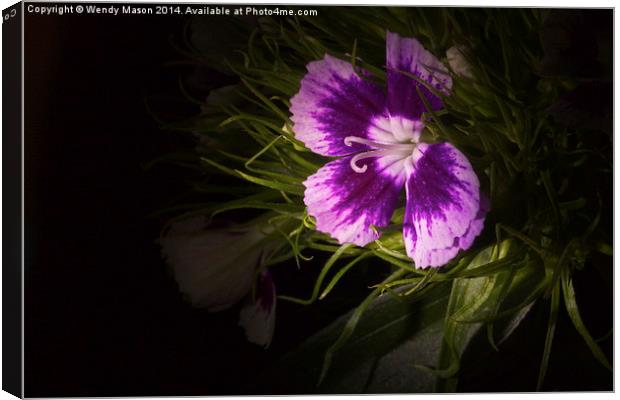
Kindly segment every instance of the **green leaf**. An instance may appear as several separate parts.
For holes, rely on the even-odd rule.
[[[606,368],[612,372],[612,368],[604,354],[585,326],[581,317],[578,307],[570,273],[567,268],[562,272],[561,282],[565,305],[570,318],[573,324],[592,352],[593,356]]]
[[[303,195],[303,186],[283,183],[273,180],[264,179],[247,174],[239,170],[233,169],[206,158],[201,158],[201,160],[230,175],[235,176],[253,183],[290,194],[299,195]]]
[[[458,381],[456,375],[460,367],[461,357],[474,337],[484,325],[485,321],[493,321],[507,297],[516,293],[524,291],[522,287],[513,284],[517,274],[513,273],[514,264],[520,261],[513,256],[519,250],[513,240],[505,240],[499,244],[499,250],[492,246],[480,251],[462,272],[464,276],[470,271],[476,271],[482,268],[481,265],[492,265],[505,260],[512,260],[504,265],[503,270],[498,270],[492,275],[470,278],[460,277],[453,280],[450,301],[445,314],[445,321],[444,334],[439,362],[436,370],[437,378],[435,389],[439,392],[454,392]]]
[[[310,297],[306,300],[282,295],[277,297],[280,299],[304,305],[310,304],[317,300],[322,283],[326,276],[329,271],[332,267],[340,258],[340,257],[353,245],[349,243],[345,243],[330,257],[324,265],[317,279],[312,293]]]
[[[372,301],[382,293],[381,287],[376,287],[353,312],[351,316],[346,323],[341,333],[333,344],[326,351],[318,382],[319,386],[324,380],[326,375],[330,368],[333,356],[339,349],[345,345],[354,332],[362,316]],[[403,269],[395,272],[383,281],[382,283],[387,283],[400,277],[406,272]]]
[[[420,297],[398,298],[384,294],[372,300],[358,320],[355,329],[347,340],[331,357],[331,365],[321,386],[316,386],[322,367],[321,355],[341,337],[343,330],[355,315],[355,311],[350,312],[307,340],[292,352],[288,354],[271,370],[261,377],[261,381],[278,381],[278,390],[287,393],[381,393],[426,392],[433,391],[433,374],[413,368],[414,364],[435,365],[440,345],[443,316],[448,300],[450,285],[446,283],[438,283]],[[395,290],[400,293],[411,287],[403,287]],[[279,378],[286,375],[285,381]]]
[[[550,313],[549,318],[543,354],[540,365],[538,380],[536,390],[540,391],[545,378],[547,369],[556,327],[560,298],[560,285],[556,284],[553,288],[551,295]]]
[[[303,195],[304,189],[302,185],[285,184],[274,180],[270,180],[257,177],[250,175],[236,169],[237,174],[241,177],[253,183],[267,187],[287,193],[298,195]]]

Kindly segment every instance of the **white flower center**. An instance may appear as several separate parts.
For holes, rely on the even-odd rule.
[[[359,166],[358,162],[364,159],[376,157],[395,156],[403,159],[411,155],[414,151],[417,145],[417,142],[396,143],[392,142],[375,141],[360,137],[354,136],[349,136],[344,139],[344,145],[351,146],[355,143],[363,144],[373,149],[371,150],[359,153],[352,157],[350,164],[353,170],[358,173],[363,173],[368,169],[366,164]]]

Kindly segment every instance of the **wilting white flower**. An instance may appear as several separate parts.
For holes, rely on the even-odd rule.
[[[471,79],[473,78],[470,65],[467,60],[465,56],[467,52],[467,48],[462,45],[456,45],[458,46],[453,46],[446,51],[447,60],[451,70],[458,76],[465,77]]]
[[[278,240],[268,236],[275,231],[272,226],[257,223],[244,226],[233,225],[223,228],[208,227],[204,217],[196,217],[172,224],[170,230],[160,241],[162,248],[162,254],[171,268],[180,289],[195,307],[204,307],[213,312],[229,308],[247,296],[247,300],[241,310],[239,324],[245,329],[248,340],[266,348],[271,342],[275,326],[275,286],[268,271],[259,272],[254,295],[248,296],[252,288],[252,284],[266,256],[279,245]]]
[[[248,226],[231,226],[223,228],[206,228],[205,217],[196,217],[172,224],[168,232],[160,241],[163,256],[171,268],[180,290],[194,306],[206,308],[210,311],[219,311],[230,307],[240,301],[250,291],[255,274],[267,253],[273,249],[273,242],[266,238],[273,228],[252,224]]]
[[[275,308],[276,304],[275,291],[275,286],[268,271],[262,271],[258,279],[256,285],[255,296],[247,299],[240,313],[239,325],[245,329],[247,339],[251,342],[262,346],[266,348],[270,345],[273,335],[275,326]]]

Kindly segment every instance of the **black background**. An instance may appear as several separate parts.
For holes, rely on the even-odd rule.
[[[236,364],[240,358],[250,365],[263,356],[262,348],[246,343],[242,330],[236,327],[236,312],[211,315],[187,307],[161,261],[156,241],[162,221],[146,218],[180,190],[181,183],[143,170],[141,164],[176,149],[182,138],[161,130],[146,111],[145,99],[160,94],[174,96],[179,70],[167,65],[180,57],[169,40],[183,30],[184,18],[169,16],[39,16],[27,14],[25,35],[26,147],[25,182],[26,204],[26,231],[25,380],[26,396],[181,395],[230,392],[249,370]]]

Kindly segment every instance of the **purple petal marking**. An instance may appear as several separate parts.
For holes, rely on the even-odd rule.
[[[462,153],[449,143],[440,143],[436,144],[419,144],[413,157],[414,161],[413,171],[406,182],[407,201],[403,233],[407,253],[414,261],[416,268],[439,267],[445,264],[457,255],[458,251],[468,249],[482,230],[488,207],[488,201],[480,194],[479,181],[468,160]]]
[[[256,300],[249,298],[245,303],[240,313],[239,325],[244,328],[248,341],[257,344],[266,348],[270,345],[273,335],[275,327],[275,286],[269,272],[265,271],[260,274],[257,282],[256,291]]]
[[[411,77],[404,74],[401,71],[414,75],[429,83],[443,93],[447,94],[452,86],[452,80],[446,67],[433,55],[429,52],[414,38],[403,38],[393,32],[388,32],[386,40],[387,54],[387,90],[388,94],[387,107],[391,116],[399,116],[413,120],[419,120],[426,108],[416,89],[419,86],[434,111],[442,108],[442,101],[423,85]]]
[[[271,313],[275,308],[275,286],[272,278],[270,273],[266,270],[261,273],[257,283],[256,294],[257,299],[257,303],[262,310],[267,313]]]
[[[351,64],[333,57],[326,55],[324,59],[312,62],[307,65],[308,72],[302,80],[300,90],[291,100],[291,110],[295,136],[314,152],[326,156],[341,156],[367,150],[366,146],[357,143],[350,147],[344,144],[344,139],[348,136],[356,136],[366,138],[375,118],[385,113],[385,94],[381,86],[359,77],[355,72]]]
[[[401,157],[385,157],[361,160],[368,168],[364,173],[353,172],[350,165],[351,156],[343,158],[329,162],[304,182],[306,188],[304,201],[311,216],[315,217],[317,230],[329,234],[341,243],[353,243],[359,246],[363,246],[377,239],[379,235],[370,226],[382,227],[388,225],[393,212],[397,205],[399,194],[405,182],[404,161]]]

